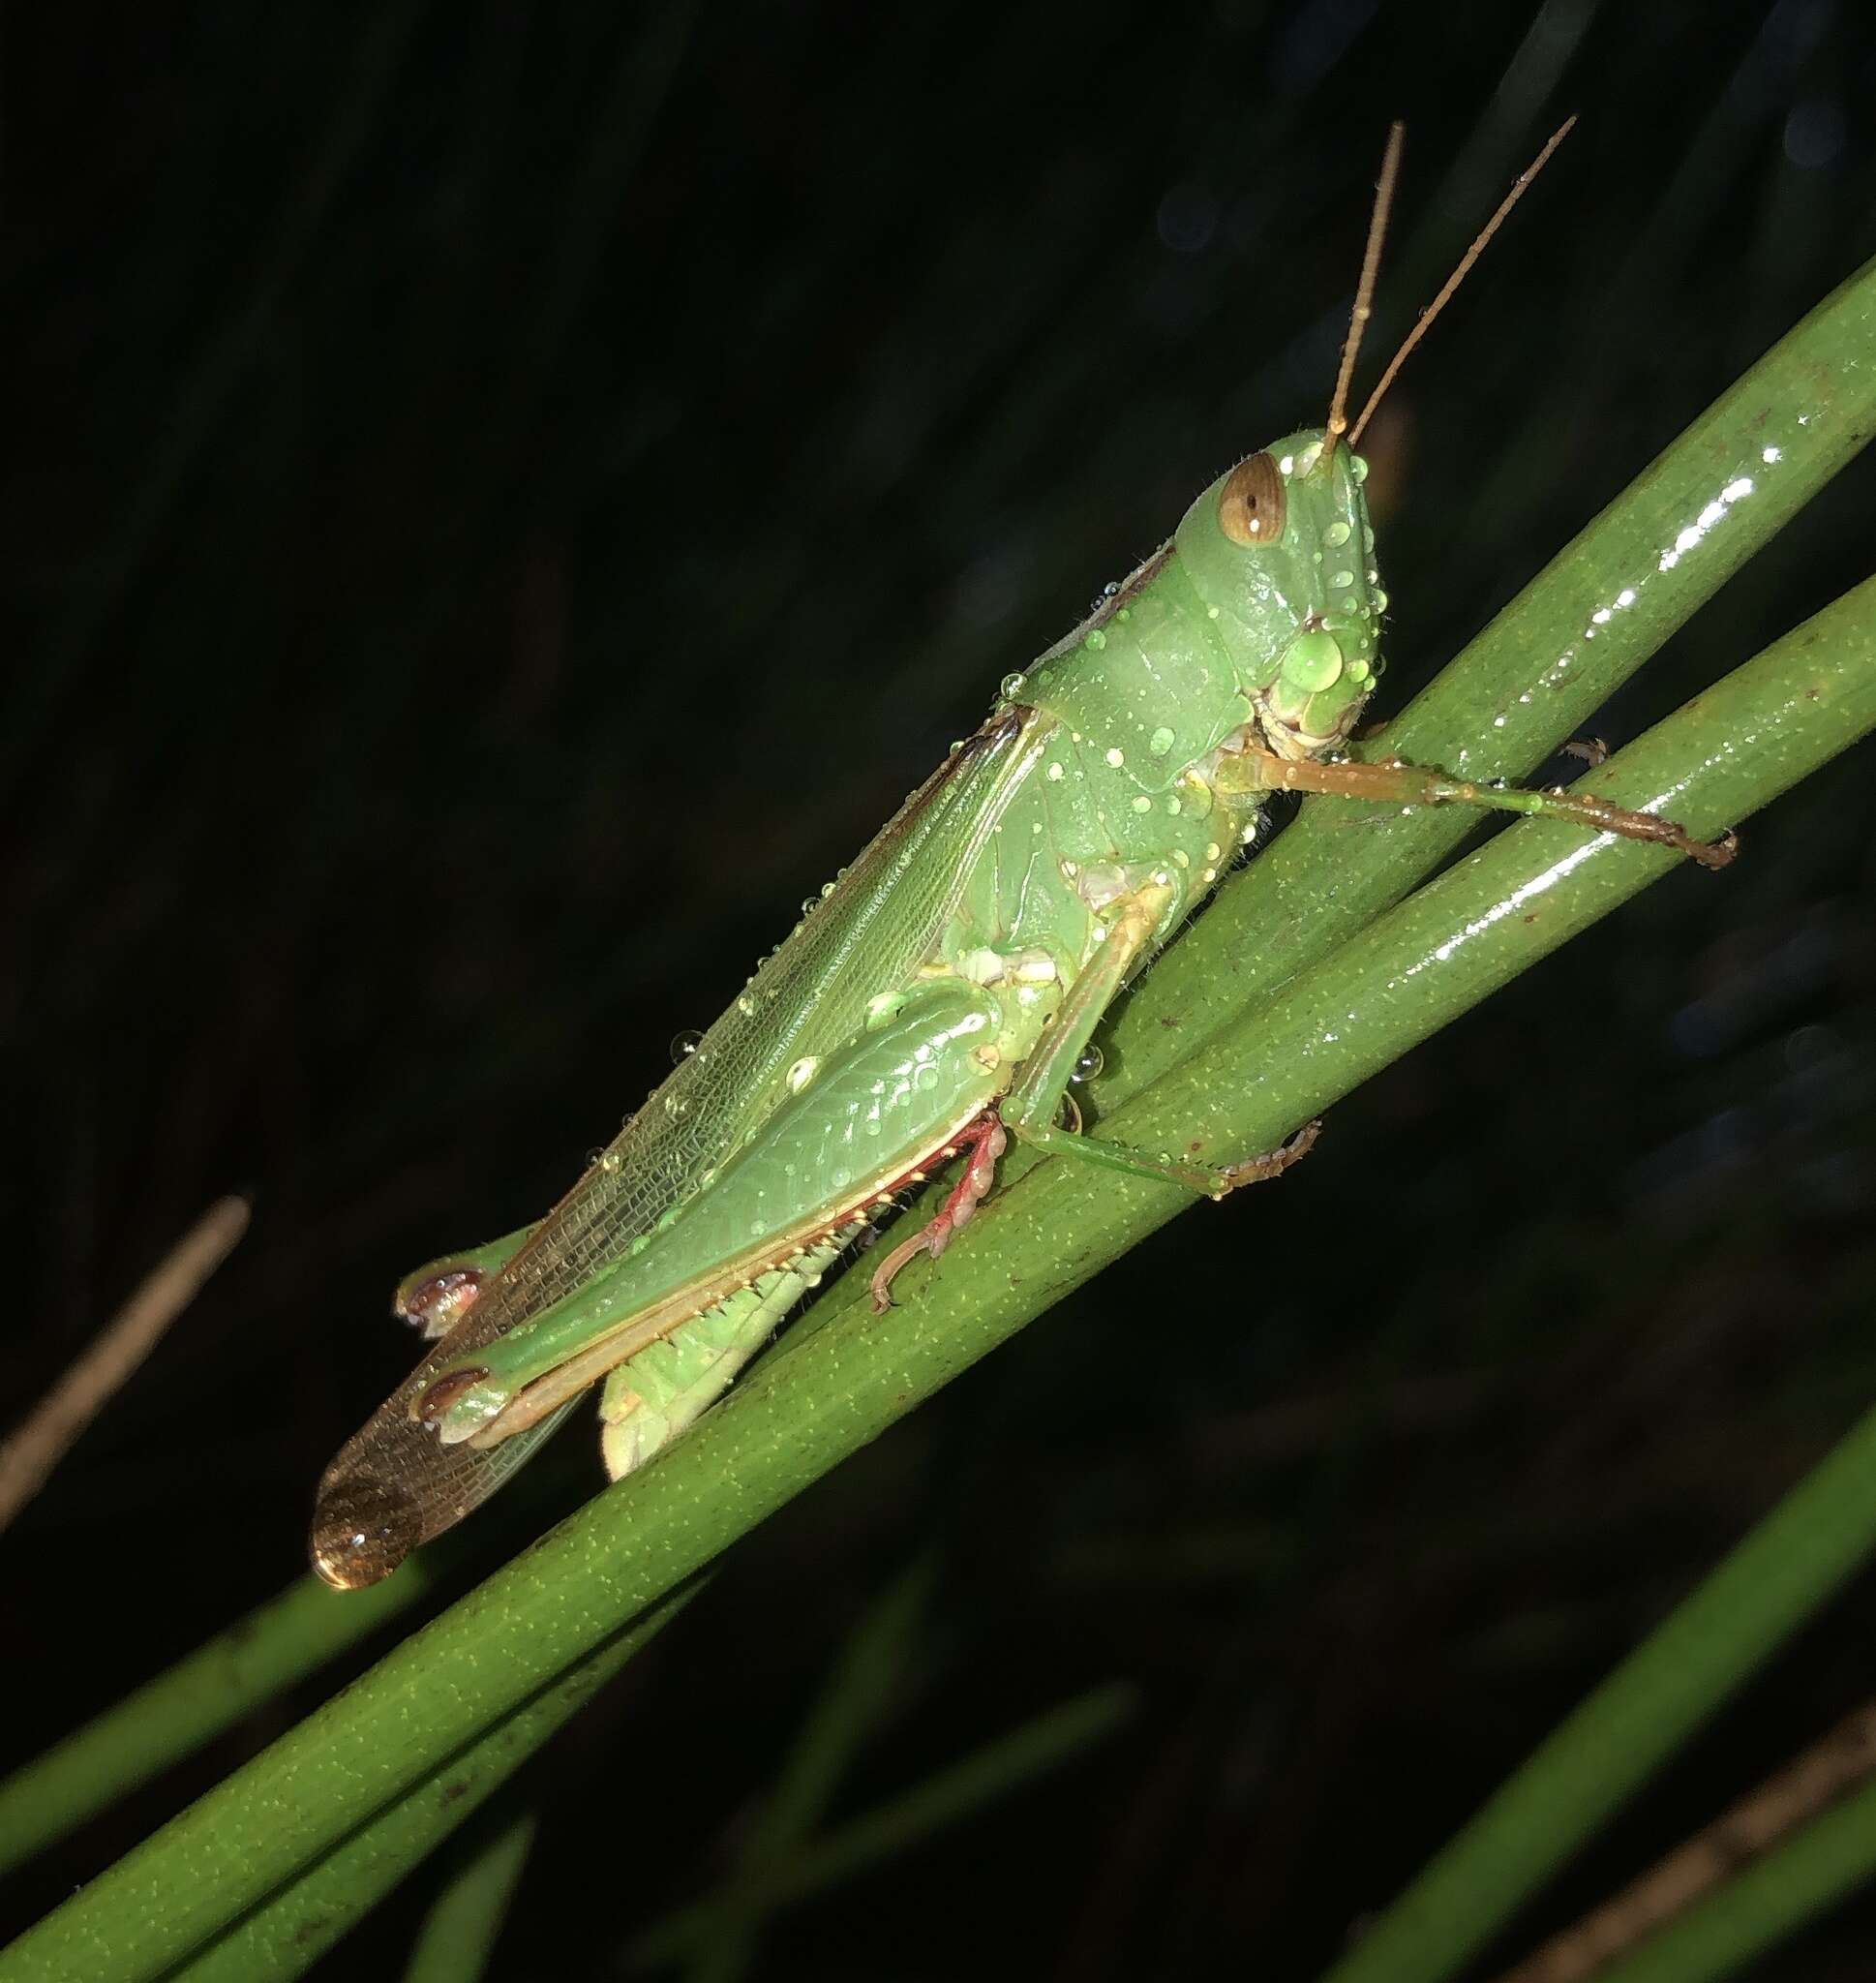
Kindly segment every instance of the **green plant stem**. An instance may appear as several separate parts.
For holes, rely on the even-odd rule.
[[[902,1853],[937,1832],[971,1815],[1116,1731],[1135,1711],[1136,1690],[1116,1682],[1088,1692],[1049,1710],[1008,1734],[767,1870],[746,1898],[765,1912],[795,1905]],[[680,1960],[712,1936],[719,1901],[714,1896],[664,1918],[631,1943],[625,1961],[632,1969],[650,1969]]]
[[[1513,1912],[1876,1548],[1876,1411],[1872,1411],[1551,1736],[1438,1855],[1323,1980],[1327,1983],[1433,1983],[1453,1974]],[[1876,1833],[1864,1841],[1865,1855],[1876,1853]]]
[[[411,1565],[416,1573],[357,1594],[364,1602],[354,1604],[308,1574],[0,1783],[0,1873],[67,1833],[117,1797],[210,1739],[253,1709],[433,1594],[439,1580],[436,1558]]]
[[[279,1983],[301,1974],[402,1880],[415,1865],[465,1823],[503,1784],[688,1602],[701,1583],[685,1590],[609,1641],[463,1751],[446,1758],[407,1792],[248,1912],[217,1938],[165,1976],[165,1983]],[[119,1971],[106,1966],[91,1973],[115,1976]]]
[[[472,1566],[499,1559],[504,1541],[512,1548],[538,1531],[542,1509],[565,1506],[537,1468],[491,1511],[480,1537],[460,1529],[434,1541],[405,1565],[398,1577],[359,1593],[337,1594],[310,1571],[0,1783],[0,1875],[72,1831],[92,1815],[407,1612],[417,1611],[469,1579]]]
[[[1387,730],[1385,748],[1483,778],[1523,776],[1575,728],[1862,446],[1876,423],[1876,369],[1862,360],[1876,335],[1876,263],[1869,264],[1820,304],[1573,540]],[[1215,1036],[1223,1026],[1320,959],[1441,861],[1475,822],[1457,811],[1420,810],[1376,831],[1349,833],[1347,808],[1311,805],[1275,844],[1221,889],[1218,899],[1124,1003],[1108,1034],[1109,1063],[1092,1097],[1104,1117]],[[304,1638],[301,1620],[328,1596],[309,1579],[0,1785],[0,1867],[13,1863],[228,1724],[274,1685],[298,1677],[360,1635],[344,1621],[403,1609],[415,1571],[408,1565],[385,1593],[352,1597]],[[1661,568],[1679,536],[1743,474],[1754,480],[1754,492]],[[1033,1162],[1018,1150],[1005,1158],[1004,1182],[1013,1186]],[[218,1668],[236,1663],[253,1673],[253,1684],[216,1685]],[[798,1333],[811,1333],[829,1308],[824,1302]]]
[[[530,1807],[492,1833],[453,1870],[425,1917],[405,1970],[404,1983],[475,1983],[485,1973],[531,1849],[538,1819]]]
[[[1220,1160],[1266,1147],[1675,866],[1677,857],[1533,818],[1504,832],[1240,1018],[1104,1122],[1103,1130],[1141,1148],[1179,1147],[1194,1158]],[[1593,788],[1620,803],[1673,811],[1698,834],[1715,833],[1766,803],[1876,725],[1876,580],[1866,581],[1598,769]],[[1096,1191],[1087,1167],[1055,1161],[985,1204],[950,1252],[946,1314],[969,1302],[973,1336],[998,1314],[1017,1327],[1027,1305],[1054,1299],[1183,1207],[1175,1188],[1129,1178]],[[840,1284],[823,1305],[832,1329],[859,1312],[864,1291]],[[915,1309],[933,1273],[917,1263],[894,1285]],[[774,1376],[810,1346],[800,1344],[775,1360]],[[1045,1273],[1041,1291],[1026,1276]]]
[[[1629,1954],[1598,1973],[1594,1983],[1700,1983],[1734,1974],[1830,1907],[1847,1898],[1876,1874],[1876,1784],[1871,1782],[1801,1828],[1776,1849],[1757,1859]]]
[[[711,1935],[693,1953],[690,1983],[732,1983],[750,1964],[764,1908],[753,1898],[771,1869],[796,1852],[818,1826],[859,1747],[874,1729],[906,1667],[934,1582],[932,1559],[923,1555],[876,1599],[843,1649],[790,1752],[777,1782],[750,1828],[722,1895],[712,1907]]]
[[[1177,1188],[1057,1160],[987,1202],[934,1275],[916,1266],[900,1281],[908,1299],[889,1322],[872,1317],[855,1276],[830,1291],[827,1323],[768,1361],[657,1464],[605,1492],[28,1933],[0,1963],[0,1975],[90,1976],[104,1959],[122,1983],[157,1974],[338,1840],[834,1465],[1189,1202]],[[1673,856],[1540,820],[1525,820],[1412,897],[1119,1112],[1114,1132],[1139,1144],[1230,1156],[1263,1147],[1676,864]],[[1876,725],[1876,581],[1839,600],[1599,770],[1595,788],[1625,804],[1664,803],[1699,834],[1744,816]]]
[[[1479,781],[1524,778],[1578,729],[1876,434],[1876,261],[1869,262],[1817,306],[1577,534],[1405,710],[1353,754],[1432,763]],[[1477,825],[1458,808],[1422,808],[1378,830],[1352,828],[1356,808],[1306,806],[1292,826],[1222,888],[1215,901],[1156,965],[1102,1035],[1107,1070],[1090,1085],[1096,1109],[1107,1112],[1186,1057],[1228,1017],[1275,992],[1430,874]],[[1723,513],[1703,531],[1699,521],[1718,503]],[[1722,501],[1744,478],[1751,493]]]

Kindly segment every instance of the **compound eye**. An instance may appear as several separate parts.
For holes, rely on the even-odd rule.
[[[1259,453],[1241,462],[1225,481],[1219,500],[1219,522],[1226,537],[1244,546],[1270,546],[1283,539],[1286,510],[1286,487],[1281,472],[1269,453]]]

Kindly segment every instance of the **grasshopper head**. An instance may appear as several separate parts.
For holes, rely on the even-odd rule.
[[[1175,534],[1176,552],[1240,657],[1240,683],[1270,748],[1291,759],[1319,755],[1346,739],[1379,673],[1379,620],[1386,603],[1374,563],[1373,535],[1362,487],[1367,465],[1339,439],[1331,445],[1323,429],[1309,429],[1286,437],[1242,462],[1199,496]]]

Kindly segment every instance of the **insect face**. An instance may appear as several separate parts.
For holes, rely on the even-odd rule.
[[[1239,688],[1251,702],[1270,747],[1290,758],[1316,755],[1346,739],[1378,674],[1379,621],[1386,602],[1373,560],[1373,536],[1362,488],[1367,465],[1344,444],[1314,429],[1292,434],[1240,464],[1201,495],[1180,526],[1176,545],[1210,611],[1229,627],[1246,672]]]

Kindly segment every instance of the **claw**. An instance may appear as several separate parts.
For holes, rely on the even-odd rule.
[[[1217,1196],[1222,1197],[1231,1190],[1277,1176],[1307,1155],[1317,1141],[1322,1126],[1319,1118],[1305,1125],[1276,1150],[1262,1154],[1225,1168],[1223,1174],[1223,1187]]]
[[[919,1233],[893,1250],[871,1275],[870,1289],[874,1313],[883,1315],[893,1307],[890,1286],[901,1269],[923,1252],[936,1259],[945,1249],[954,1232],[969,1221],[977,1205],[992,1187],[996,1164],[1007,1145],[1007,1133],[994,1114],[988,1114],[956,1140],[960,1147],[969,1147],[970,1155],[964,1175],[949,1195],[943,1207]]]

